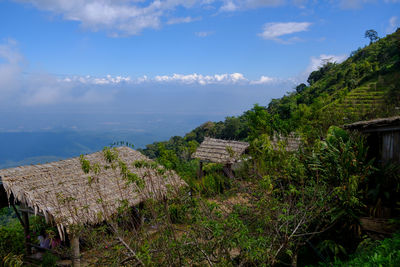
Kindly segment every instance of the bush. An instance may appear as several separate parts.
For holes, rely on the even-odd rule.
[[[366,247],[359,249],[356,253],[351,256],[349,261],[345,261],[335,260],[334,263],[330,263],[329,266],[362,266],[366,267],[373,266],[389,266],[387,267],[396,266],[400,266],[400,233],[396,233],[392,238],[387,238],[382,241],[378,241]]]
[[[185,220],[185,215],[186,211],[184,206],[183,205],[172,203],[168,208],[169,215],[172,223],[183,223]]]
[[[56,264],[59,258],[56,256],[48,252],[46,252],[43,257],[42,262],[42,267],[51,267],[56,266]]]
[[[18,255],[24,253],[24,231],[17,219],[10,221],[6,226],[0,226],[0,257],[3,258],[11,252]]]

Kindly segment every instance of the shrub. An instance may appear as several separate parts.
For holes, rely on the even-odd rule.
[[[4,226],[0,226],[0,257],[3,258],[11,252],[18,255],[24,253],[24,231],[18,220],[14,219]]]
[[[350,260],[346,261],[335,260],[334,262],[329,264],[329,266],[362,266],[366,267],[379,266],[387,266],[389,267],[400,266],[400,233],[396,233],[392,238],[388,238],[381,241],[375,242],[368,246],[357,250],[357,252],[350,257]]]

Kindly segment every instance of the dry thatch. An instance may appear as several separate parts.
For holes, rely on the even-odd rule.
[[[400,116],[396,116],[394,117],[382,118],[365,121],[361,121],[350,124],[344,126],[344,128],[362,131],[372,131],[381,128],[390,128],[390,130],[399,130],[400,128]]]
[[[196,151],[192,156],[194,158],[200,159],[200,160],[226,164],[227,163],[234,163],[238,161],[240,157],[250,145],[246,142],[232,141],[210,138],[206,137],[199,147],[198,147]]]
[[[279,144],[282,143],[283,143],[286,151],[291,152],[297,151],[301,143],[301,139],[296,135],[293,133],[292,133],[287,136],[277,136],[279,137],[274,136],[271,141],[271,143],[274,149],[279,149]]]
[[[64,227],[80,224],[94,224],[107,219],[117,212],[118,207],[125,205],[131,206],[136,205],[148,198],[159,199],[165,197],[170,188],[175,189],[186,184],[175,172],[166,170],[159,166],[137,151],[126,147],[121,147],[109,150],[118,155],[118,160],[125,163],[131,173],[143,182],[144,187],[140,187],[135,183],[129,183],[121,174],[121,166],[117,161],[113,164],[106,160],[103,152],[97,152],[83,157],[96,167],[88,173],[83,172],[81,158],[74,158],[46,164],[20,167],[0,170],[0,176],[9,199],[12,193],[15,200],[26,204],[37,212],[43,213],[47,220],[51,220],[56,223],[61,235]],[[141,167],[137,164],[142,162]]]

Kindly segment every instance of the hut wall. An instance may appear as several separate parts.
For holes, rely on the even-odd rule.
[[[384,162],[388,162],[390,161],[400,163],[400,131],[392,131],[390,132],[384,132],[382,135],[382,161]]]

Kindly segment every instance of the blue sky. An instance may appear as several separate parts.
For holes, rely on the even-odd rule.
[[[107,117],[103,122],[108,125],[121,114],[136,116],[143,114],[173,114],[189,116],[197,116],[197,120],[221,119],[230,115],[238,115],[256,103],[266,105],[271,98],[279,97],[302,81],[325,60],[341,62],[354,50],[369,43],[363,33],[369,29],[375,29],[381,37],[392,32],[400,25],[400,0],[330,0],[322,1],[292,0],[167,0],[163,1],[127,0],[105,0],[95,1],[73,0],[0,0],[0,113],[2,125],[0,131],[50,129],[62,126],[74,128],[86,126],[95,129],[92,120],[101,121],[102,116]],[[81,121],[84,114],[89,114],[86,121],[77,126],[74,119]],[[8,120],[9,113],[16,117]]]

